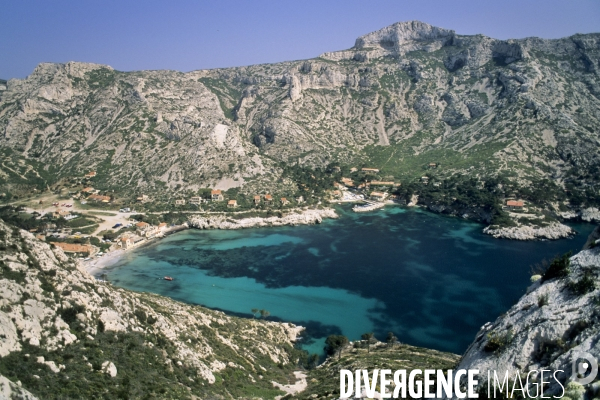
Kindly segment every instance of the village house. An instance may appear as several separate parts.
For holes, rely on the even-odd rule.
[[[46,236],[43,234],[37,234],[35,235],[36,239],[43,241],[47,240],[46,239]]]
[[[106,196],[95,194],[93,194],[89,196],[88,195],[87,200],[98,202],[109,203],[111,199],[110,196]]]
[[[342,177],[341,181],[345,186],[350,187],[354,186],[354,183],[352,179],[348,178]]]
[[[365,173],[370,174],[379,173],[379,169],[373,168],[362,168],[361,171]]]
[[[143,236],[149,239],[155,237],[161,233],[160,229],[156,226],[148,226],[143,232]]]
[[[261,201],[261,199],[260,195],[255,195],[254,198],[254,203],[255,205],[259,205]]]
[[[441,186],[441,182],[434,182],[433,185],[435,187],[439,187]]]
[[[93,171],[89,172],[83,177],[88,178],[92,178],[96,176],[97,175],[96,171]]]
[[[370,193],[370,199],[376,201],[384,201],[387,195],[386,194],[386,193],[374,191]]]
[[[92,187],[87,187],[83,189],[82,188],[82,192],[86,194],[92,194],[98,192]]]
[[[203,201],[202,197],[198,196],[195,196],[190,198],[190,204],[195,205],[200,205]]]
[[[341,198],[342,196],[342,192],[339,190],[335,190],[331,192],[331,194],[333,198]]]
[[[216,190],[211,190],[211,200],[214,201],[223,201],[224,199],[223,195],[221,190],[215,189]]]
[[[350,170],[351,173],[356,172],[359,170],[355,167],[352,167]]]
[[[506,201],[506,206],[510,209],[522,209],[524,206],[524,202],[519,200],[510,200]]]
[[[436,163],[429,163],[428,166],[430,168],[437,168],[438,166],[438,164]]]
[[[58,209],[53,212],[53,218],[57,219],[62,217],[65,218],[70,215],[70,211]]]
[[[139,234],[143,235],[143,232],[151,225],[147,223],[142,221],[135,224],[136,230],[138,233]]]
[[[290,202],[286,199],[288,198],[281,198],[281,204],[284,206],[289,204]]]
[[[93,250],[91,246],[71,243],[57,242],[50,242],[56,246],[61,248],[65,253],[69,253],[82,254],[89,255]]]
[[[236,208],[237,206],[237,200],[233,199],[228,201],[227,206],[229,208]]]
[[[175,205],[177,206],[181,206],[185,205],[185,202],[187,202],[183,199],[177,199],[179,200],[175,200]]]
[[[264,197],[265,203],[268,204],[272,204],[273,199],[271,195],[270,194],[266,194]]]
[[[118,239],[118,245],[122,248],[127,249],[139,244],[145,240],[143,237],[135,235],[128,235]]]
[[[420,179],[420,180],[423,184],[427,185],[429,181],[429,177],[425,176],[422,176]]]
[[[134,244],[134,242],[132,238],[128,236],[129,237],[121,237],[119,240],[118,244],[121,248],[126,249],[131,248]]]
[[[149,201],[149,197],[146,195],[144,194],[140,196],[135,199],[139,202],[144,203]]]
[[[166,222],[162,222],[158,225],[158,229],[161,231],[163,231],[167,229],[167,224]]]

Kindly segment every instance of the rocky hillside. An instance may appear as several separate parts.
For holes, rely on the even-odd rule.
[[[292,347],[300,328],[287,324],[232,317],[198,306],[187,305],[156,295],[132,292],[97,281],[83,270],[79,264],[66,257],[62,251],[39,241],[30,234],[0,223],[0,374],[9,379],[12,385],[0,376],[0,395],[25,389],[41,398],[212,398],[271,398],[285,393],[274,387],[272,381],[286,386],[297,363],[298,354]]]
[[[517,371],[524,377],[530,370],[562,370],[566,373],[557,375],[564,386],[571,381],[572,361],[577,353],[584,352],[592,355],[596,360],[600,358],[600,247],[591,245],[592,249],[584,250],[571,258],[565,257],[554,261],[544,275],[532,278],[539,278],[513,307],[495,321],[484,325],[456,368],[479,369],[483,378],[480,383],[487,387],[487,371],[498,371],[498,376],[508,370],[512,382]],[[571,398],[582,399],[586,391],[590,399],[600,395],[600,388],[597,377],[594,383],[580,387],[572,385],[566,389],[579,393],[566,393]],[[552,379],[544,393],[561,395],[563,389]]]
[[[306,60],[184,73],[173,71],[118,72],[107,66],[72,62],[65,64],[40,64],[26,80],[8,80],[7,90],[0,92],[0,182],[5,192],[15,194],[81,176],[91,170],[99,171],[93,185],[99,189],[152,194],[194,192],[203,187],[239,187],[251,194],[263,188],[284,191],[295,185],[288,180],[280,180],[282,162],[318,167],[334,163],[347,166],[371,166],[381,170],[381,179],[410,182],[424,174],[429,163],[438,164],[433,174],[441,179],[462,174],[478,179],[482,186],[491,178],[506,178],[523,188],[546,181],[548,200],[569,198],[574,205],[600,202],[599,186],[600,166],[598,130],[600,126],[600,34],[577,35],[557,40],[538,39],[498,40],[479,35],[467,36],[416,21],[398,23],[358,38],[352,48]]]
[[[453,369],[459,360],[459,355],[397,343],[383,343],[373,339],[368,349],[365,340],[350,343],[343,350],[341,354],[328,358],[325,363],[308,372],[307,381],[307,388],[293,397],[299,399],[337,399],[340,395],[340,370],[344,369],[352,371],[366,368],[371,374],[374,369],[406,370],[410,371],[417,369]],[[368,398],[363,385],[362,390],[362,398]],[[379,386],[375,395],[379,395]]]

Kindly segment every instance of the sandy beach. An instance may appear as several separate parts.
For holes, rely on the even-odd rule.
[[[111,266],[118,262],[125,253],[127,251],[123,249],[118,249],[105,254],[99,258],[94,258],[87,261],[83,261],[84,266],[86,270],[90,275],[95,276],[100,275],[102,270],[107,267]]]

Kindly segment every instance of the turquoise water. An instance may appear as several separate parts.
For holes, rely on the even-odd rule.
[[[578,251],[593,228],[589,223],[572,225],[580,234],[571,240],[522,242],[494,239],[481,233],[482,225],[411,209],[391,207],[373,213],[357,214],[345,207],[340,210],[341,218],[313,226],[266,228],[231,231],[206,231],[190,230],[175,234],[148,246],[127,253],[119,263],[107,271],[108,277],[116,285],[135,290],[154,292],[190,303],[198,304],[251,318],[252,308],[269,310],[272,319],[290,321],[307,327],[303,348],[320,354],[326,335],[342,332],[351,339],[358,339],[362,333],[373,331],[381,340],[391,330],[404,342],[462,354],[480,327],[508,309],[524,292],[529,283],[530,265],[570,250]],[[174,277],[172,282],[161,280],[166,275]]]

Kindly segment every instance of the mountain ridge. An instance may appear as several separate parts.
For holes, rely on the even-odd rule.
[[[345,168],[366,166],[379,168],[381,181],[390,176],[403,184],[415,182],[426,173],[442,181],[455,176],[470,177],[483,184],[491,179],[503,178],[522,189],[544,181],[553,187],[540,206],[554,212],[600,204],[600,194],[596,188],[600,169],[598,129],[600,125],[600,80],[598,73],[600,54],[600,34],[577,35],[560,39],[535,38],[499,40],[479,35],[458,35],[453,31],[414,21],[393,25],[359,37],[352,49],[326,53],[314,59],[187,72],[167,71],[120,72],[94,63],[40,64],[26,80],[10,80],[0,99],[0,149],[4,154],[0,187],[12,196],[61,185],[68,188],[74,178],[97,169],[96,187],[131,199],[141,193],[154,195],[158,203],[166,204],[175,196],[189,196],[206,187],[235,188],[244,196],[268,192],[291,197],[299,194],[298,182],[282,179],[283,165],[323,168],[333,164]],[[441,164],[442,168],[427,170],[429,163]]]

